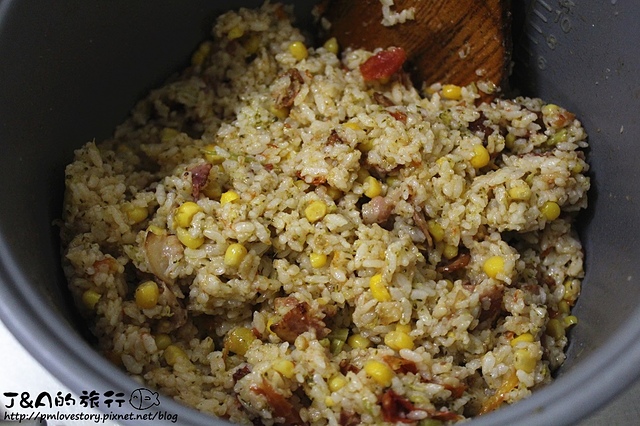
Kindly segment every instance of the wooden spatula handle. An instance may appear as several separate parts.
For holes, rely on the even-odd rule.
[[[415,80],[429,84],[437,82],[464,85],[480,80],[489,81],[504,89],[507,80],[511,49],[509,0],[396,0],[392,12],[398,12],[411,7],[415,8],[415,19],[391,26],[382,25],[382,7],[379,0],[331,0],[325,5],[323,15],[331,24],[327,37],[336,37],[343,47],[366,48],[397,46],[405,48],[409,59],[408,68]]]

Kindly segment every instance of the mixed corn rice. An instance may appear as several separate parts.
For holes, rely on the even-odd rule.
[[[589,181],[583,153],[587,137],[577,118],[561,107],[531,98],[501,99],[478,105],[478,86],[434,85],[420,92],[400,69],[383,78],[366,78],[362,71],[385,51],[339,50],[334,40],[313,49],[292,25],[287,7],[268,3],[259,9],[232,11],[218,17],[212,36],[195,50],[191,66],[143,99],[109,140],[84,144],[67,168],[63,224],[64,266],[71,290],[106,356],[145,384],[199,410],[242,424],[285,424],[344,425],[406,422],[422,425],[445,424],[484,414],[525,397],[549,381],[564,359],[568,328],[578,321],[571,313],[583,276],[583,254],[572,224],[576,212],[585,207]]]

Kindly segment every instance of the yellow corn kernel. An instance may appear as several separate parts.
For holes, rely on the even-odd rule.
[[[545,219],[549,221],[553,221],[559,217],[561,212],[560,206],[556,202],[550,201],[546,201],[543,205],[540,210]]]
[[[354,122],[347,122],[343,124],[345,125],[344,126],[350,129],[355,131],[362,130],[362,129],[359,124],[358,124]]]
[[[325,41],[323,45],[324,48],[329,52],[334,54],[338,54],[339,50],[339,45],[336,38],[332,37]]]
[[[204,152],[204,157],[206,161],[213,165],[218,165],[223,163],[225,159],[223,156],[219,155],[215,149],[216,145],[214,144],[206,144],[202,149],[203,154]]]
[[[526,349],[516,349],[514,356],[514,367],[519,370],[529,373],[533,372],[536,366],[537,362],[536,358]]]
[[[254,33],[251,33],[242,44],[247,54],[251,55],[257,53],[260,47],[261,43],[260,36]]]
[[[309,256],[310,262],[312,267],[315,268],[321,268],[327,264],[327,255],[322,253],[311,253]]]
[[[580,162],[576,162],[576,164],[571,168],[571,172],[574,174],[579,174],[583,172],[584,168],[582,163]]]
[[[224,259],[224,264],[228,266],[238,267],[246,256],[248,252],[247,248],[243,245],[239,243],[233,243],[228,246],[225,252]]]
[[[176,228],[176,235],[181,243],[185,246],[191,249],[198,249],[204,243],[205,239],[203,236],[197,236],[195,237],[191,235],[187,229],[183,228]]]
[[[294,370],[295,366],[293,362],[289,360],[285,359],[278,359],[273,365],[273,369],[281,374],[287,378],[293,378],[295,374]]]
[[[169,142],[173,140],[180,132],[176,129],[170,128],[166,127],[168,128],[163,128],[160,133],[160,138],[163,143]]]
[[[396,324],[395,330],[398,331],[402,332],[407,333],[407,334],[411,332],[411,326],[408,324]]]
[[[474,168],[479,169],[488,165],[490,160],[490,156],[488,150],[484,146],[480,144],[473,145],[473,156],[470,161],[471,164]]]
[[[445,279],[446,287],[447,290],[450,291],[453,289],[454,285],[453,281],[449,279]]]
[[[388,187],[395,187],[400,186],[401,182],[402,183],[401,179],[398,178],[393,176],[388,176],[385,181]]]
[[[256,338],[252,331],[248,328],[244,327],[237,327],[230,332],[227,336],[225,340],[225,348],[234,353],[243,356],[245,355],[251,344]]]
[[[347,339],[349,331],[347,328],[339,328],[332,331],[328,336],[330,343],[330,349],[332,354],[336,355],[341,352]]]
[[[375,299],[381,302],[391,301],[391,294],[390,294],[386,284],[383,279],[381,274],[376,274],[370,278],[369,282],[369,286],[372,294]]]
[[[202,65],[207,57],[210,53],[212,47],[211,42],[204,42],[199,45],[197,49],[192,55],[191,60],[191,64],[195,66]]]
[[[349,336],[347,340],[347,344],[353,349],[363,349],[368,348],[371,344],[370,340],[360,334],[354,334],[350,336]]]
[[[275,105],[271,105],[269,109],[271,113],[277,117],[277,118],[282,120],[286,119],[289,115],[289,109],[285,107],[276,107]]]
[[[222,189],[219,181],[215,179],[209,180],[204,188],[202,188],[202,193],[211,200],[219,199],[222,194]]]
[[[552,374],[551,373],[548,366],[544,364],[543,364],[540,369],[539,372],[540,375],[544,377],[548,377]]]
[[[394,376],[393,370],[386,364],[382,362],[375,360],[370,360],[365,363],[364,367],[365,373],[369,376],[375,381],[381,385],[386,387],[390,385]]]
[[[368,176],[365,180],[364,185],[365,189],[364,193],[367,197],[372,198],[381,195],[382,191],[382,185],[377,179],[372,176]]]
[[[280,318],[276,316],[269,316],[267,320],[266,327],[266,329],[269,333],[274,334],[275,334],[272,330],[271,328],[272,326],[273,325],[280,320]]]
[[[427,223],[428,231],[431,235],[434,241],[439,242],[443,241],[445,235],[445,231],[444,230],[440,224],[434,220],[429,220]]]
[[[569,314],[571,308],[570,307],[569,303],[565,300],[561,300],[558,304],[558,311],[563,314]]]
[[[552,104],[546,104],[541,108],[541,112],[545,115],[550,115],[556,113],[560,110],[560,107],[558,105]]]
[[[327,214],[328,210],[327,206],[323,201],[315,200],[310,203],[305,209],[304,213],[306,218],[312,223],[316,222],[320,220]]]
[[[462,88],[459,86],[452,84],[446,84],[442,86],[442,94],[445,98],[453,100],[460,100],[462,97]]]
[[[159,236],[164,235],[166,234],[166,230],[158,226],[154,225],[150,225],[147,229],[147,231]]]
[[[171,344],[165,348],[164,353],[164,358],[168,365],[173,366],[181,360],[188,360],[188,357],[184,350],[177,345]]]
[[[500,256],[492,256],[485,260],[483,267],[484,272],[491,278],[495,278],[504,271],[504,259]]]
[[[203,211],[202,207],[195,203],[196,202],[188,201],[181,205],[177,208],[174,214],[174,220],[175,226],[184,228],[189,227],[191,223],[194,216],[198,213]]]
[[[446,244],[443,250],[443,256],[447,259],[452,259],[458,255],[458,250],[459,252],[458,246],[454,245]]]
[[[359,150],[363,153],[365,153],[369,152],[375,148],[374,144],[372,139],[367,138],[367,139],[358,143],[357,148]]]
[[[127,217],[132,224],[137,224],[145,220],[148,216],[148,211],[146,207],[134,206],[130,205],[125,209]]]
[[[427,418],[423,419],[418,422],[418,426],[443,426],[443,421],[437,419],[431,418]]]
[[[156,282],[150,280],[144,282],[137,287],[135,291],[135,301],[137,306],[142,309],[149,309],[153,308],[157,305],[160,293],[159,288]]]
[[[238,26],[231,28],[231,30],[227,33],[227,39],[230,40],[238,39],[244,35],[244,29]]]
[[[519,343],[524,342],[530,343],[534,341],[534,338],[532,334],[527,332],[520,335],[514,338],[510,341],[510,345],[513,347],[517,346]]]
[[[368,170],[364,168],[361,168],[357,170],[357,176],[356,181],[362,184],[364,184],[366,181],[370,176],[370,174]]]
[[[334,376],[329,379],[328,384],[329,389],[331,392],[335,392],[341,389],[348,384],[348,380],[347,379],[344,375],[340,374],[339,374],[335,376]]]
[[[564,337],[565,333],[565,328],[561,322],[557,318],[553,318],[548,321],[546,329],[546,334],[556,339]]]
[[[155,336],[155,340],[156,346],[159,350],[163,350],[167,348],[168,346],[172,344],[172,340],[171,337],[167,334],[162,333]]]
[[[221,195],[220,200],[221,205],[224,205],[232,202],[240,198],[239,194],[232,190],[230,190],[225,192]]]
[[[444,169],[442,168],[448,169],[452,167],[452,161],[447,157],[440,157],[436,160],[436,164],[439,168]]]
[[[100,299],[102,295],[94,290],[87,290],[85,291],[84,291],[81,298],[82,298],[83,305],[89,309],[93,310]]]
[[[558,131],[549,137],[546,142],[546,145],[551,147],[556,145],[559,143],[564,142],[567,140],[568,136],[568,132],[566,128],[565,128]]]
[[[328,186],[327,189],[327,196],[328,194],[331,198],[334,201],[338,199],[343,195],[342,191],[338,189],[331,186]]]
[[[325,399],[325,405],[330,408],[331,406],[332,408],[335,404],[335,402],[331,396],[326,396]]]
[[[408,334],[403,331],[394,330],[396,331],[391,331],[385,335],[384,340],[385,344],[391,348],[395,350],[406,349],[413,349],[414,345],[413,338]]]
[[[289,47],[289,51],[295,59],[299,61],[307,58],[308,56],[308,52],[307,48],[304,43],[300,42],[301,41],[297,41],[292,43],[291,43]]]
[[[566,280],[563,284],[564,290],[564,299],[568,302],[573,302],[578,296],[580,292],[581,285],[579,280],[570,278]]]
[[[578,318],[574,315],[569,315],[563,318],[563,324],[565,328],[568,328],[578,323]]]
[[[524,183],[521,185],[515,186],[509,189],[508,193],[511,199],[518,201],[524,201],[529,199],[532,193],[530,187]]]

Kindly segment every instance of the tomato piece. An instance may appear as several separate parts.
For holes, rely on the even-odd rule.
[[[371,81],[389,78],[396,72],[401,69],[407,58],[405,50],[399,47],[392,47],[381,51],[372,56],[360,65],[360,70],[365,81]]]

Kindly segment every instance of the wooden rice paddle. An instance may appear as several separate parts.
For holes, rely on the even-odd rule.
[[[381,1],[377,0],[329,0],[320,6],[320,13],[332,24],[325,38],[336,37],[341,48],[347,47],[373,49],[377,47],[385,48],[391,46],[403,47],[407,55],[406,70],[410,72],[415,83],[448,83],[463,86],[479,80],[489,81],[502,89],[506,88],[511,54],[510,21],[511,17],[509,0],[396,0],[390,11],[398,13],[414,7],[415,19],[391,26],[384,26],[381,22],[383,18]]]

